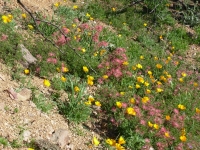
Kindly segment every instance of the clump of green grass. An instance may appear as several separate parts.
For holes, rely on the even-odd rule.
[[[0,137],[0,145],[1,143],[4,147],[8,146],[8,142],[7,139],[6,139],[2,137]]]
[[[35,104],[37,108],[41,110],[41,111],[47,113],[51,111],[49,110],[52,110],[55,105],[55,103],[54,105],[52,100],[51,102],[51,99],[46,97],[45,95],[41,93],[39,94],[33,93],[32,100]]]

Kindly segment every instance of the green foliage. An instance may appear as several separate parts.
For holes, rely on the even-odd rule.
[[[168,33],[167,33],[166,37],[167,36],[169,41],[171,41],[176,50],[184,51],[188,48],[190,41],[191,38],[188,35],[184,29],[180,28],[176,29],[174,29]]]
[[[14,23],[11,22],[10,24],[5,24],[1,22],[0,23],[0,36],[6,36],[8,37],[4,40],[0,42],[0,58],[2,59],[8,64],[13,66],[14,65],[16,61],[22,60],[21,53],[18,47],[17,46],[21,38],[14,30]]]
[[[32,100],[38,109],[39,109],[43,112],[47,113],[51,111],[49,110],[52,110],[55,105],[51,100],[51,99],[46,97],[44,94],[40,93],[36,94],[37,93],[33,93]]]
[[[78,79],[75,77],[71,76],[67,76],[68,81],[67,81],[66,85],[66,89],[67,91],[70,90],[71,92],[68,96],[68,100],[62,101],[58,101],[58,106],[60,113],[64,115],[69,121],[72,121],[78,123],[84,122],[89,119],[89,117],[91,113],[91,108],[84,103],[83,98],[85,90],[85,84],[83,83],[79,83],[79,79]],[[80,90],[79,92],[75,92],[74,89],[76,85]]]
[[[7,139],[6,139],[2,137],[0,137],[0,144],[4,146],[8,146],[8,142]]]
[[[197,25],[194,29],[196,33],[196,34],[195,37],[196,35],[195,42],[197,44],[199,44],[200,42],[200,24],[198,27]]]
[[[68,24],[72,24],[73,23],[73,19],[77,17],[78,13],[77,11],[74,11],[70,8],[63,6],[59,6],[58,9],[55,10],[55,13],[62,18],[65,18],[65,23]]]

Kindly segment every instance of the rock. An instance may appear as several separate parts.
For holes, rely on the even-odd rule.
[[[28,68],[29,65],[31,64],[35,64],[37,60],[29,51],[28,48],[27,50],[23,44],[19,44],[20,49],[23,57],[25,60],[26,61],[21,64]]]
[[[18,93],[16,92],[15,91],[12,87],[7,90],[6,91],[8,92],[11,99],[17,99],[15,100],[25,101],[31,98],[31,95],[32,91],[26,88],[25,88]]]
[[[60,146],[62,148],[60,149],[65,149],[69,146],[70,142],[70,134],[68,130],[63,129],[59,129],[57,130],[53,133],[51,138],[50,140],[54,143]]]
[[[33,92],[29,89],[25,88],[21,90],[17,95],[17,99],[23,101],[29,100],[31,97],[31,93]]]
[[[38,147],[35,149],[40,150],[61,150],[58,146],[54,144],[47,140],[39,139],[41,140],[37,140],[34,142],[36,147]]]
[[[25,130],[22,135],[23,137],[23,141],[29,142],[31,137],[31,132],[27,130]]]

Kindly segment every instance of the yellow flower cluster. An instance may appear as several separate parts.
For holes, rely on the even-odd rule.
[[[87,84],[91,86],[95,83],[92,81],[94,81],[94,77],[89,75],[87,77]]]
[[[59,7],[60,6],[60,2],[58,2],[54,3],[55,8],[56,7]]]
[[[184,72],[182,72],[181,75],[183,77],[179,78],[178,77],[178,81],[182,83],[183,81],[184,83],[184,78],[188,75]]]
[[[20,15],[23,17],[21,18],[26,19],[27,17],[25,13],[24,13]]]
[[[133,109],[135,108],[129,107],[126,109],[126,113],[129,115],[131,115],[135,116],[136,114],[135,110]]]
[[[118,101],[117,100],[116,105],[118,108],[122,108],[122,103]]]
[[[49,87],[51,85],[49,80],[45,79],[43,82],[43,84],[47,87]]]
[[[98,146],[100,144],[99,140],[95,137],[93,137],[92,143],[96,146]]]
[[[81,89],[77,86],[76,87],[75,85],[74,90],[77,94],[80,90]]]
[[[2,19],[5,24],[11,22],[13,18],[13,17],[10,13],[9,15],[5,16],[7,15],[3,15],[2,18]]]
[[[101,107],[101,103],[99,101],[95,101],[94,97],[90,95],[88,98],[88,101],[85,102],[86,105],[91,105],[93,101],[94,102],[94,105],[98,106],[98,107]],[[94,101],[95,101],[95,102]]]
[[[106,138],[106,143],[111,146],[116,148],[116,150],[125,150],[125,149],[122,145],[126,143],[125,139],[121,136],[120,136],[118,140],[118,142],[116,142],[116,140],[108,138],[107,140]]]
[[[61,77],[61,81],[66,82],[67,79],[63,76]]]
[[[89,71],[89,69],[85,66],[83,66],[83,71],[86,73],[90,72]]]
[[[197,114],[200,114],[200,109],[196,108],[195,110]]]
[[[30,72],[30,70],[29,69],[25,69],[24,72],[24,74],[28,75]]]
[[[146,104],[150,99],[148,99],[150,98],[146,96],[142,98],[142,103]]]
[[[182,142],[186,142],[187,140],[185,128],[184,127],[181,131],[181,134],[180,139]]]
[[[179,103],[178,108],[181,110],[185,110],[186,108],[184,105],[180,104]]]
[[[157,130],[160,128],[158,124],[154,124],[149,121],[148,122],[148,126]]]

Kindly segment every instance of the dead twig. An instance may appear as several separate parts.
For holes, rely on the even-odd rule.
[[[36,29],[44,38],[46,40],[49,42],[54,46],[63,54],[65,53],[55,44],[56,43],[46,37],[43,33],[39,28],[37,22],[38,21],[46,23],[51,25],[57,28],[62,35],[64,35],[65,38],[67,38],[67,37],[60,27],[59,26],[52,23],[51,22],[40,19],[34,17],[32,13],[28,10],[20,0],[17,0],[17,3],[23,7],[31,17],[35,25]],[[87,65],[88,63],[88,66],[96,75],[97,73],[85,59],[80,56],[82,55],[80,55],[76,52],[75,48],[74,48],[70,45],[68,43],[68,45],[70,49],[71,50],[75,52],[77,56],[78,55]]]

